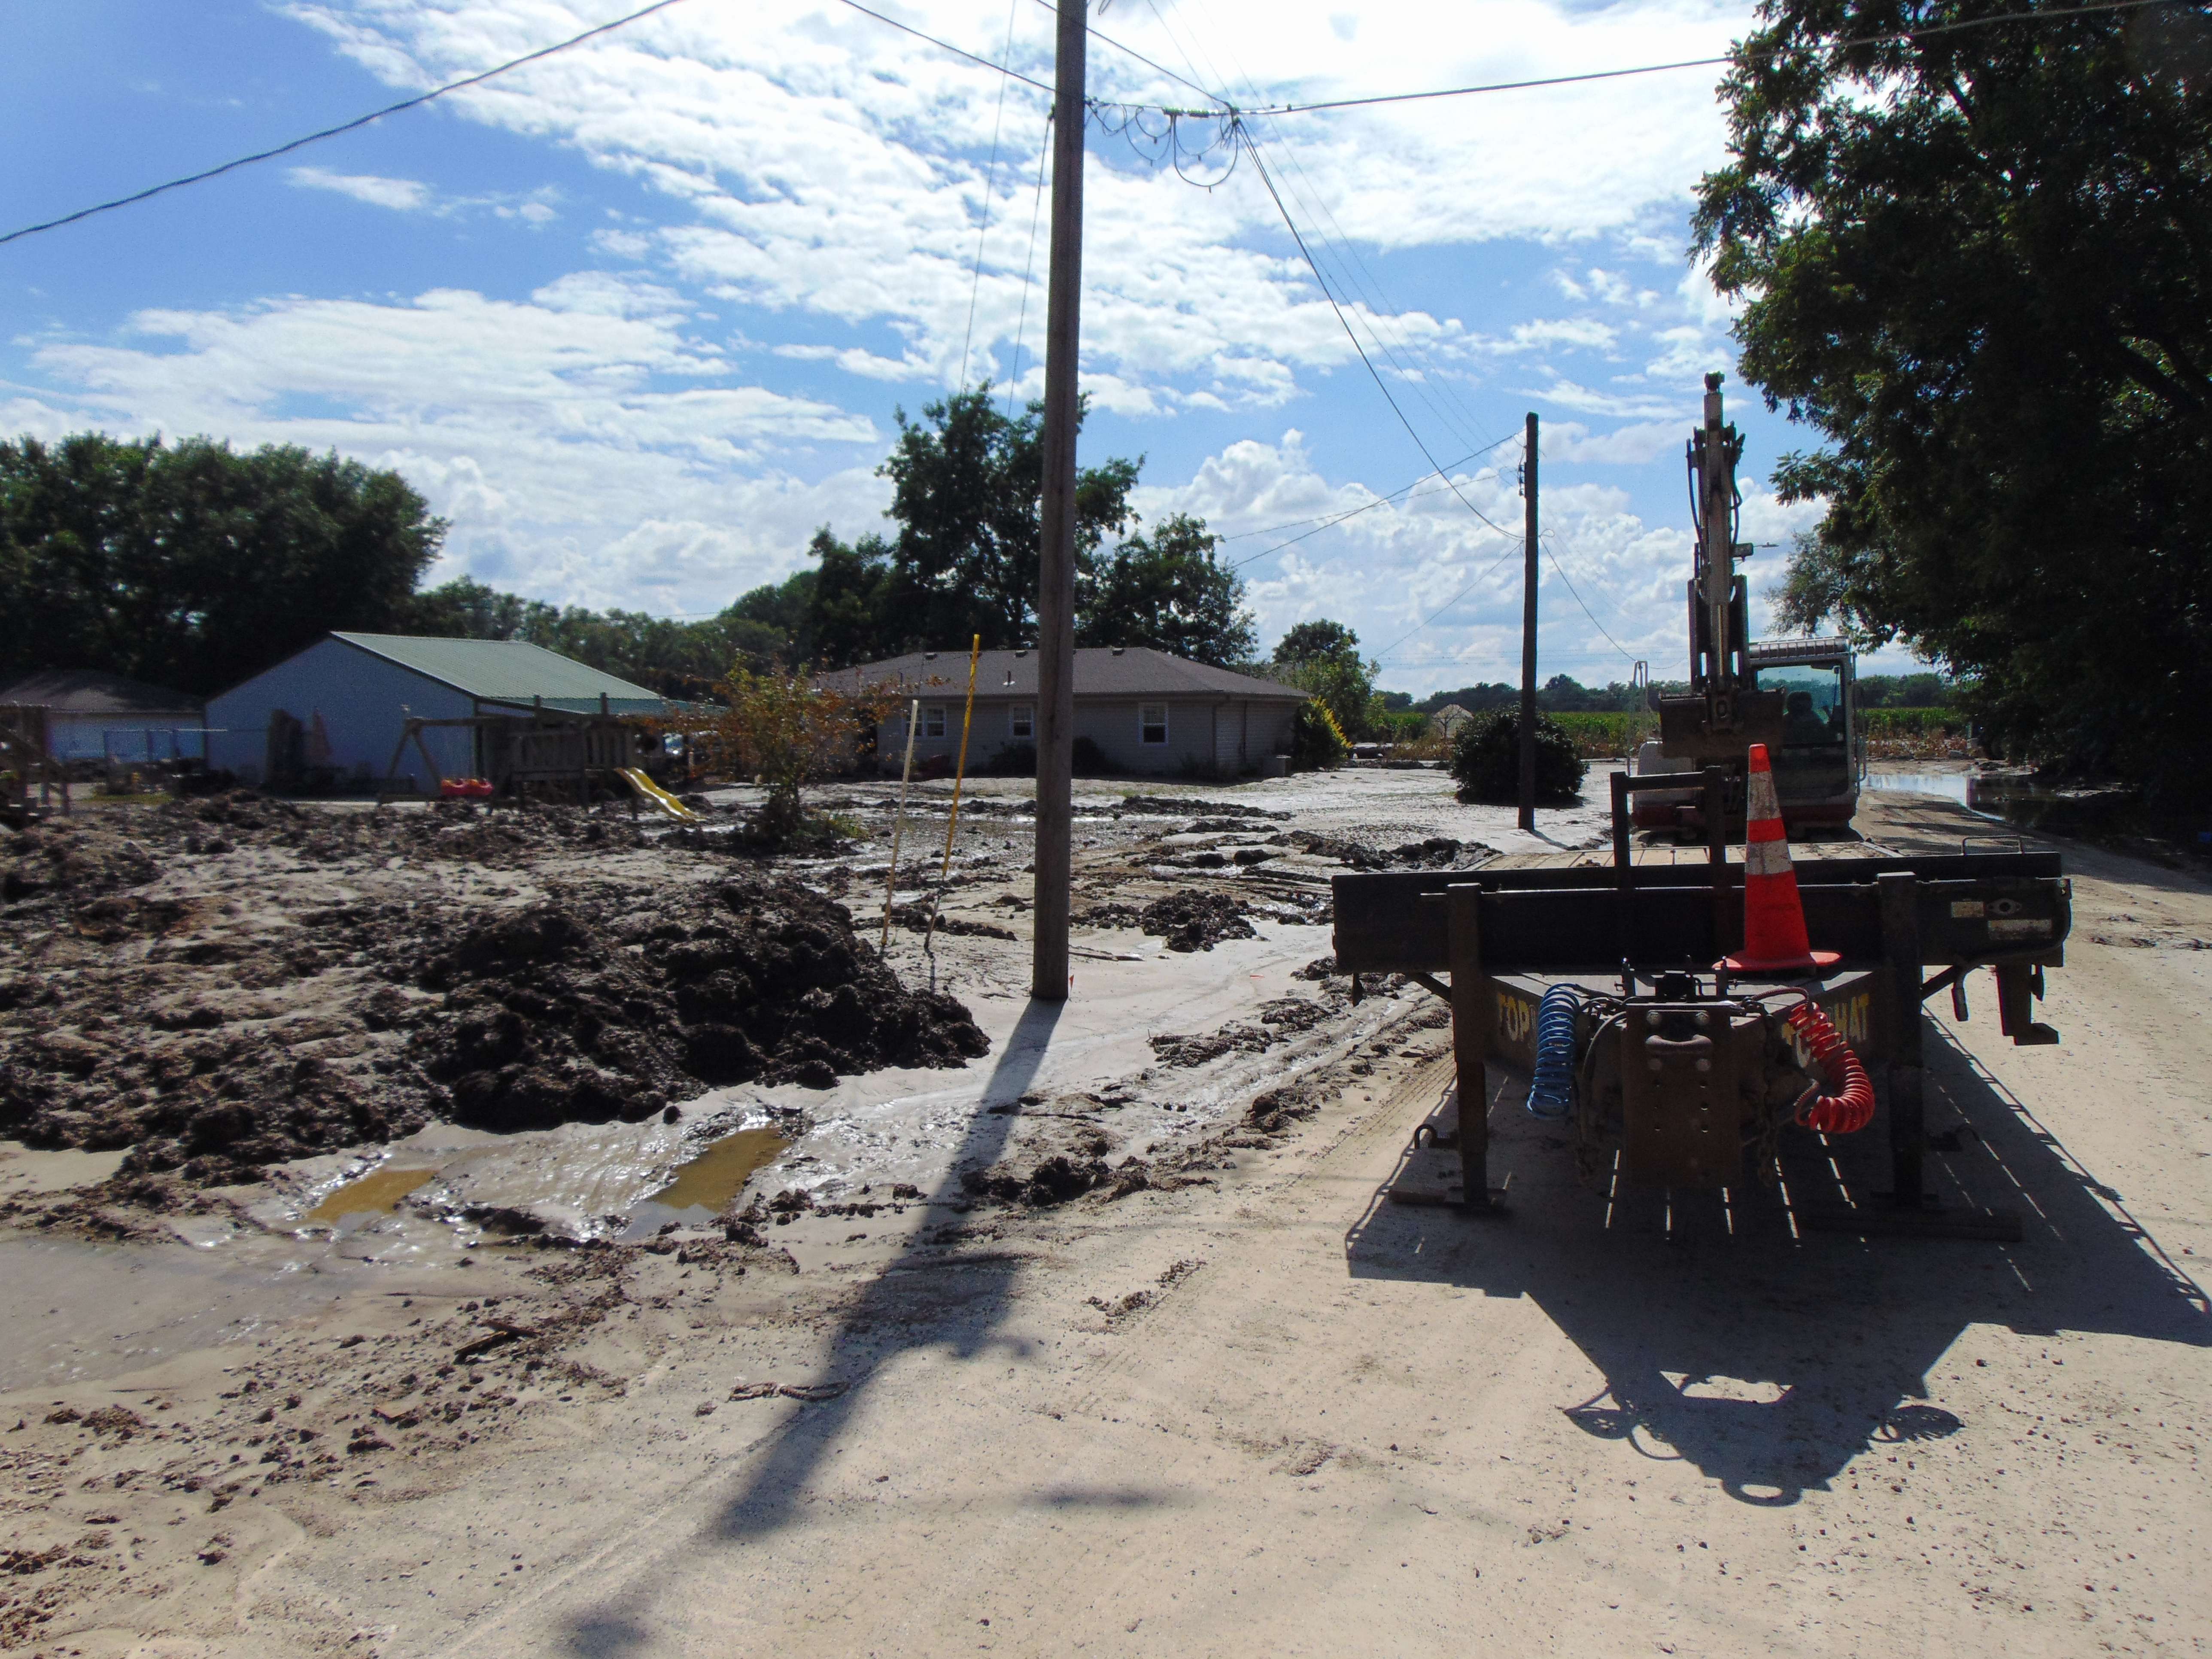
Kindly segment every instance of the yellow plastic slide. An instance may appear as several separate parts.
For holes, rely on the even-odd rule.
[[[642,770],[636,769],[620,769],[621,774],[641,799],[670,817],[684,822],[696,823],[701,821],[698,814],[655,784]]]

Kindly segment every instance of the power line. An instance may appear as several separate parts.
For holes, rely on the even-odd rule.
[[[1558,556],[1555,548],[1548,544],[1551,539],[1549,532],[1540,533],[1540,541],[1547,544],[1545,550],[1553,568],[1587,619],[1622,657],[1632,664],[1637,659],[1613,638],[1595,616],[1575,587]]]
[[[1020,375],[1019,362],[1025,331],[1027,302],[1030,294],[1035,248],[1040,217],[1047,157],[1050,152],[1055,110],[1048,108],[1040,149],[1031,226],[1023,279],[1023,297],[1007,387],[1006,416],[1011,419]]]
[[[1301,253],[1358,356],[1396,416],[1431,465],[1432,473],[1444,477],[1461,502],[1473,515],[1501,535],[1510,534],[1475,507],[1455,485],[1406,415],[1362,345],[1308,248],[1304,238],[1289,213],[1249,131],[1240,121],[1236,125],[1257,170]]]
[[[1358,506],[1273,526],[1220,535],[1218,538],[1224,542],[1277,534],[1312,524],[1325,527],[1406,495],[1436,474],[1427,472],[1387,495],[1377,495]],[[1517,434],[1512,434],[1455,460],[1450,465],[1458,467],[1507,441]]]
[[[995,169],[998,160],[1007,79],[1001,76],[994,119],[990,160],[988,168],[981,221],[979,229],[959,382],[965,388],[980,284],[981,269],[995,189]],[[1010,0],[1006,41],[1001,55],[1011,58],[1018,0]]]
[[[488,70],[293,140],[52,219],[0,234],[0,246],[118,209],[343,135],[545,58],[679,3],[679,0],[655,0],[652,4]],[[1233,122],[1240,113],[1268,117],[1561,86],[1729,64],[1739,61],[1736,54],[1504,82],[1304,103],[1261,106],[1246,111],[1113,40],[1091,29],[1096,38],[1213,100]],[[2008,14],[1808,45],[1803,50],[1833,52],[1857,46],[1910,40],[1975,28],[2192,3],[2192,0],[2102,0],[2101,3]],[[1049,94],[1054,88],[1031,76],[924,32],[853,0],[840,0],[840,3],[969,62]],[[1160,106],[1091,100],[1092,109],[1113,108],[1176,116],[1201,113]]]
[[[318,142],[356,130],[388,116],[407,111],[565,51],[596,37],[615,31],[679,3],[676,0],[654,0],[653,3],[563,40],[355,118],[271,148],[61,216],[0,235],[0,245],[61,227],[221,175],[251,164],[280,156]]]
[[[1241,532],[1238,537],[1220,538],[1224,540],[1240,538],[1243,536],[1276,533],[1281,529],[1296,528],[1300,524],[1312,524],[1314,528],[1229,564],[1226,568],[1235,570],[1271,556],[1402,495],[1409,499],[1419,499],[1422,495],[1444,493],[1451,488],[1448,479],[1444,490],[1424,491],[1411,495],[1419,484],[1436,474],[1428,474],[1387,496],[1380,496],[1337,514],[1326,515],[1321,519],[1298,521],[1268,531]],[[1510,434],[1451,465],[1457,466],[1509,441]]]
[[[1596,82],[1735,63],[1739,54],[1732,54],[1534,79],[1263,107],[1243,112],[1249,114],[1280,115],[1425,100]],[[1797,49],[1834,52],[1858,46],[1903,41],[2018,21],[2038,21],[2087,15],[2134,10],[2158,5],[2190,4],[2192,0],[2103,0],[2099,3],[2008,14],[1803,45]]]
[[[1491,574],[1517,549],[1509,544],[1491,563],[1429,615],[1378,653],[1378,660],[1428,627]]]

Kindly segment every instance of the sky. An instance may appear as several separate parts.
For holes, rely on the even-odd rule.
[[[1049,191],[1039,188],[1048,95],[833,0],[680,0],[651,16],[423,108],[151,200],[0,246],[0,433],[52,437],[82,429],[300,444],[401,471],[452,526],[432,581],[458,574],[555,602],[702,616],[803,566],[811,532],[882,531],[896,422],[966,383],[1038,396]],[[1729,414],[1746,432],[1743,524],[1756,610],[1818,505],[1776,503],[1766,475],[1779,454],[1815,444],[1736,381],[1729,313],[1687,252],[1695,186],[1725,155],[1715,69],[1605,82],[1252,119],[1249,130],[1282,202],[1215,121],[1103,111],[1087,127],[1081,383],[1092,401],[1081,458],[1143,457],[1139,512],[1202,515],[1247,581],[1264,649],[1296,622],[1328,617],[1353,627],[1388,688],[1415,693],[1519,677],[1522,422],[1540,419],[1540,672],[1595,682],[1684,672],[1684,586],[1692,550],[1681,454],[1708,370],[1729,374]],[[52,0],[15,10],[0,82],[0,234],[294,138],[621,17],[639,0]],[[1468,0],[1352,9],[1346,0],[1115,0],[1092,8],[1091,96],[1158,108],[1317,101],[1716,56],[1751,25],[1747,4]],[[1049,84],[1054,17],[1045,0],[884,0],[874,9]],[[1285,210],[1347,316],[1372,374],[1285,223]]]

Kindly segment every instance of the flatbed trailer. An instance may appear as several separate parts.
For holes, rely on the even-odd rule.
[[[1967,975],[1992,969],[2001,1029],[2016,1045],[2056,1043],[2059,1033],[2033,1018],[2046,969],[2063,965],[2071,891],[2055,851],[1810,858],[1795,869],[1810,939],[1841,959],[1824,974],[1800,978],[1732,976],[1715,965],[1743,940],[1744,870],[1715,831],[1703,863],[1638,863],[1630,843],[1629,799],[1639,781],[1613,775],[1613,855],[1609,864],[1527,867],[1503,860],[1472,870],[1343,875],[1334,878],[1334,944],[1340,972],[1403,975],[1449,1003],[1460,1103],[1457,1188],[1412,1196],[1479,1214],[1502,1214],[1504,1189],[1491,1182],[1487,1067],[1528,1079],[1538,1069],[1540,1011],[1557,985],[1576,1006],[1573,1127],[1580,1155],[1607,1159],[1626,1186],[1728,1189],[1771,1179],[1782,1136],[1804,1134],[1790,1103],[1818,1072],[1803,1041],[1776,1013],[1780,1004],[1809,1000],[1863,1063],[1876,1091],[1888,1145],[1892,1189],[1875,1205],[1837,1219],[1853,1231],[2018,1238],[2021,1221],[2007,1212],[1944,1210],[1931,1200],[1923,1173],[1928,1139],[1923,1108],[1926,998],[1948,988],[1962,1008]],[[1707,769],[1702,787],[1724,788],[1719,769]]]

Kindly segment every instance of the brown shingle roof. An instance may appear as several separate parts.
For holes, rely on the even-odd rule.
[[[1079,698],[1121,697],[1238,698],[1304,702],[1308,695],[1297,688],[1181,659],[1149,647],[1085,647],[1074,652],[1074,695]],[[914,690],[964,696],[969,666],[966,652],[915,653],[817,677],[821,684],[848,690],[887,684]],[[987,650],[980,653],[975,682],[977,698],[1033,699],[1037,696],[1038,658],[1035,650]]]

